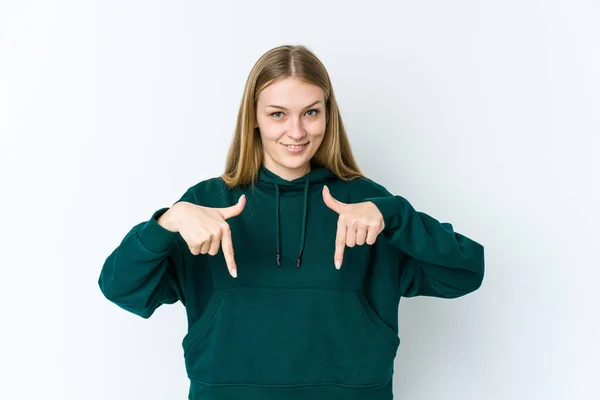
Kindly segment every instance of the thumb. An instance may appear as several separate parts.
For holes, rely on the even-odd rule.
[[[345,204],[333,198],[327,186],[324,186],[322,194],[323,194],[323,199],[325,203],[328,207],[334,211],[339,214],[341,214],[343,210],[343,207]]]
[[[234,217],[238,215],[242,212],[245,207],[246,201],[246,196],[243,194],[235,205],[229,207],[223,208],[219,208],[217,209],[221,215],[224,220]]]

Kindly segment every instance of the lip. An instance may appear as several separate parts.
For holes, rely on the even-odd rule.
[[[294,155],[302,153],[308,146],[309,142],[302,144],[281,144],[285,149],[288,153]],[[290,145],[299,145],[303,146],[299,148],[292,148],[286,147]]]
[[[297,144],[285,143],[280,143],[284,146],[291,146],[289,145],[296,146],[301,146],[306,145],[310,142],[306,142],[304,143]]]

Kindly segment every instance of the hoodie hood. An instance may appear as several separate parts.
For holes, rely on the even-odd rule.
[[[284,179],[279,176],[265,167],[263,163],[260,165],[256,186],[268,191],[275,192],[275,187],[278,186],[281,191],[303,191],[307,181],[309,185],[324,184],[328,181],[338,179],[334,173],[324,166],[311,166],[311,171],[303,176],[290,181]]]
[[[281,192],[303,192],[304,200],[302,223],[301,241],[299,245],[299,251],[297,257],[296,267],[300,268],[305,244],[306,226],[309,211],[308,202],[308,194],[310,189],[315,187],[320,189],[329,181],[338,179],[336,175],[330,170],[323,166],[311,166],[311,171],[303,176],[290,181],[284,179],[268,169],[262,163],[258,175],[256,186],[268,192],[275,194],[275,213],[276,233],[275,256],[277,268],[281,266],[281,246],[280,223],[280,200]]]

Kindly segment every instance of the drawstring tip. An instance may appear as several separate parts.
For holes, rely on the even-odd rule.
[[[281,265],[281,256],[278,248],[277,252],[276,257],[277,266],[280,267]]]
[[[302,261],[302,258],[303,250],[301,250],[297,258],[297,268],[301,268],[300,267]]]

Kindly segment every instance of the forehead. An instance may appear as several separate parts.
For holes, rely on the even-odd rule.
[[[295,77],[289,77],[282,80],[277,81],[269,85],[259,94],[258,103],[262,105],[277,105],[289,108],[300,107],[300,108],[319,100],[324,101],[324,94],[322,89],[315,85],[307,83]]]

